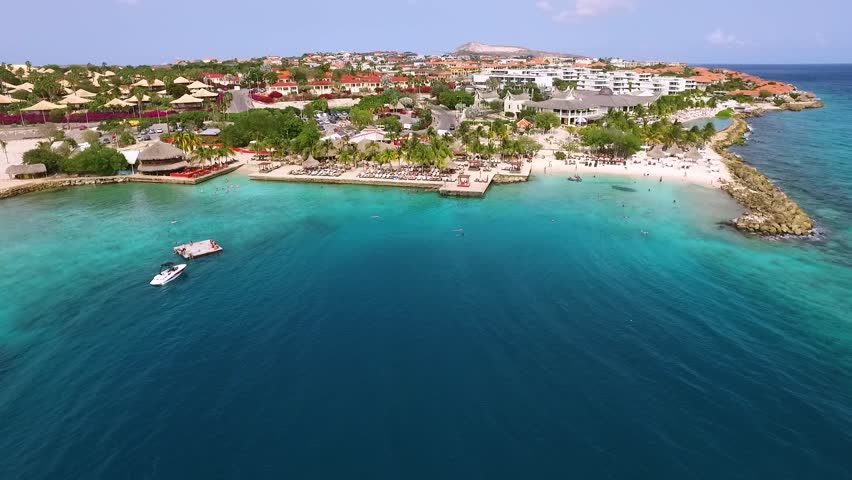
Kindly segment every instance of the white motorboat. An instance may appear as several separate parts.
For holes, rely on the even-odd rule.
[[[160,266],[160,273],[154,277],[150,284],[154,286],[161,286],[170,282],[182,274],[187,265],[185,264],[180,264],[176,265],[170,261]]]

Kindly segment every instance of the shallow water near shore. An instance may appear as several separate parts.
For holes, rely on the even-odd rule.
[[[750,145],[737,150],[801,203],[827,231],[824,241],[770,241],[747,237],[719,224],[740,212],[722,192],[673,182],[596,176],[575,184],[559,176],[535,177],[527,184],[495,186],[484,199],[448,199],[417,190],[253,182],[235,174],[197,187],[131,184],[80,188],[26,195],[0,203],[0,479],[115,478],[729,478],[849,478],[852,470],[852,351],[848,211],[852,156],[831,152],[837,175],[827,183],[807,170],[827,155],[792,166],[796,158],[760,146],[765,134],[814,115],[832,114],[834,105],[822,111],[769,115],[757,120]],[[225,247],[223,254],[192,261],[185,275],[161,290],[146,285],[176,243],[212,238]]]

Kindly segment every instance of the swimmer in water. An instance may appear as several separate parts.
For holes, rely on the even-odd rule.
[[[641,230],[642,235],[646,235],[647,236],[649,232],[645,230]]]

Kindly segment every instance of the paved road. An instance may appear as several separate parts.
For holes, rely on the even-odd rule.
[[[449,131],[450,129],[458,124],[456,112],[450,110],[442,106],[435,106],[431,108],[433,120],[433,127],[437,130],[445,130]]]
[[[249,90],[242,90],[232,90],[232,101],[226,113],[239,113],[247,111],[254,107],[249,95],[250,94]]]

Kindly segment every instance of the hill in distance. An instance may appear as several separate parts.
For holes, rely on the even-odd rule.
[[[480,56],[509,57],[525,57],[548,56],[560,56],[577,57],[578,55],[563,53],[545,52],[521,47],[509,46],[500,46],[471,42],[460,46],[453,52],[457,55]]]

